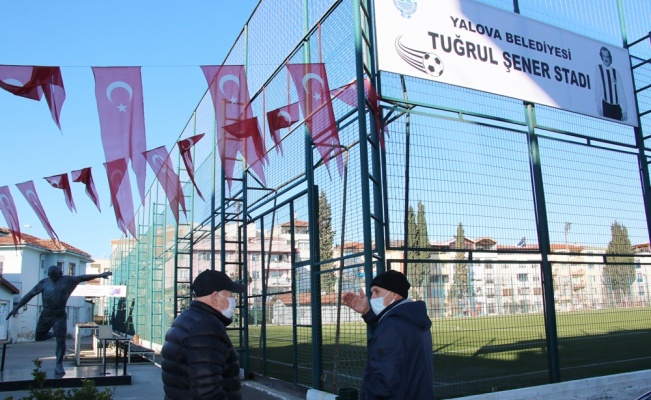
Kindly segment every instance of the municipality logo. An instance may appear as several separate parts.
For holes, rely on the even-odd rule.
[[[406,18],[410,18],[416,12],[417,6],[417,2],[413,0],[392,0],[395,6],[400,12],[402,17]]]

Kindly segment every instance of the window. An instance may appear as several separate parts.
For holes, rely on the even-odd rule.
[[[519,282],[528,282],[528,274],[517,274],[517,278]]]
[[[637,275],[637,282],[639,283],[643,282],[643,274],[639,273]]]
[[[493,265],[491,264],[485,264],[485,269],[493,269]]]
[[[503,289],[503,296],[513,296],[513,289],[509,288],[510,289]]]
[[[492,274],[488,274],[486,277],[486,283],[489,284],[494,284],[494,278]]]
[[[0,256],[0,276],[2,276],[3,272],[4,256]]]
[[[185,282],[189,281],[189,269],[177,269],[177,280],[181,282]]]
[[[529,287],[521,287],[523,288],[518,288],[518,294],[521,295],[529,295],[531,292]]]
[[[200,251],[198,254],[198,258],[199,260],[203,260],[210,261],[211,259],[211,252],[207,251]]]
[[[74,276],[76,271],[76,264],[74,263],[69,263],[68,268],[68,275],[70,276]]]
[[[536,295],[542,295],[542,288],[533,288],[533,294]]]

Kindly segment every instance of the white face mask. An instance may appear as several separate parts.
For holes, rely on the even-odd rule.
[[[386,296],[373,298],[370,301],[370,305],[375,314],[378,315],[384,310],[387,306],[384,305],[384,298],[391,292],[388,292],[384,295]],[[393,303],[393,301],[389,304]]]
[[[226,297],[218,293],[218,295],[227,299],[229,303],[229,307],[225,310],[220,310],[223,316],[229,319],[233,318],[236,305],[235,299],[232,297]]]

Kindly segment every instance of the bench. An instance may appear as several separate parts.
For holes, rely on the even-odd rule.
[[[131,356],[136,355],[141,357],[155,364],[155,351],[139,344],[134,343],[132,340],[126,341],[127,340],[118,342],[120,348],[123,352],[126,351],[128,363],[131,363]]]

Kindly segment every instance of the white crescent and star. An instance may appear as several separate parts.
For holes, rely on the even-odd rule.
[[[5,84],[21,87],[25,86],[24,85],[24,83],[20,82],[18,79],[12,78],[8,78],[3,80],[3,81]]]
[[[29,201],[34,204],[37,204],[37,196],[35,192],[30,189],[26,191],[25,194],[28,200]]]
[[[10,200],[7,195],[4,194],[0,194],[0,202],[6,207],[9,212],[10,216],[8,216],[12,219],[13,225],[11,226],[17,226],[18,224],[18,220],[12,211],[11,201]]]
[[[110,102],[113,103],[112,96],[112,91],[118,88],[121,88],[127,91],[129,95],[129,103],[131,100],[133,95],[133,91],[130,85],[123,81],[112,81],[107,87],[106,91],[106,95]],[[117,107],[120,112],[126,112],[126,106],[121,103]]]
[[[119,170],[116,170],[111,173],[110,178],[111,182],[115,185],[117,185],[116,188],[120,186],[123,180],[124,176],[123,172]],[[118,176],[117,180],[113,178],[115,178],[116,174],[118,174]]]
[[[50,178],[51,180],[49,181],[52,187],[53,186],[55,188],[60,188],[61,179],[60,177],[56,177],[54,178]]]
[[[152,157],[152,164],[157,167],[156,172],[157,174],[161,172],[161,171],[165,171],[166,165],[165,161],[161,156],[157,154],[153,154]]]
[[[308,73],[303,76],[302,82],[304,89],[306,93],[311,94],[311,93],[308,88],[309,86],[309,81],[311,80],[315,80],[319,83],[322,88],[322,92],[325,85],[324,81],[323,80],[318,74],[312,73]],[[315,99],[320,100],[321,96],[319,92],[314,94]]]
[[[233,81],[238,87],[239,89],[240,83],[239,78],[234,75],[230,74],[227,74],[222,77],[219,82],[219,86],[220,90],[224,96],[228,96],[227,95],[224,91],[224,87],[225,83],[229,81]],[[232,96],[230,100],[231,103],[235,104],[237,100],[236,96]]]
[[[286,123],[291,123],[292,119],[290,114],[286,111],[282,110],[278,112],[278,117],[280,117],[286,120],[288,122]]]
[[[181,142],[181,149],[185,151],[189,150],[194,144],[195,144],[193,139],[191,138],[187,139],[186,139]]]

